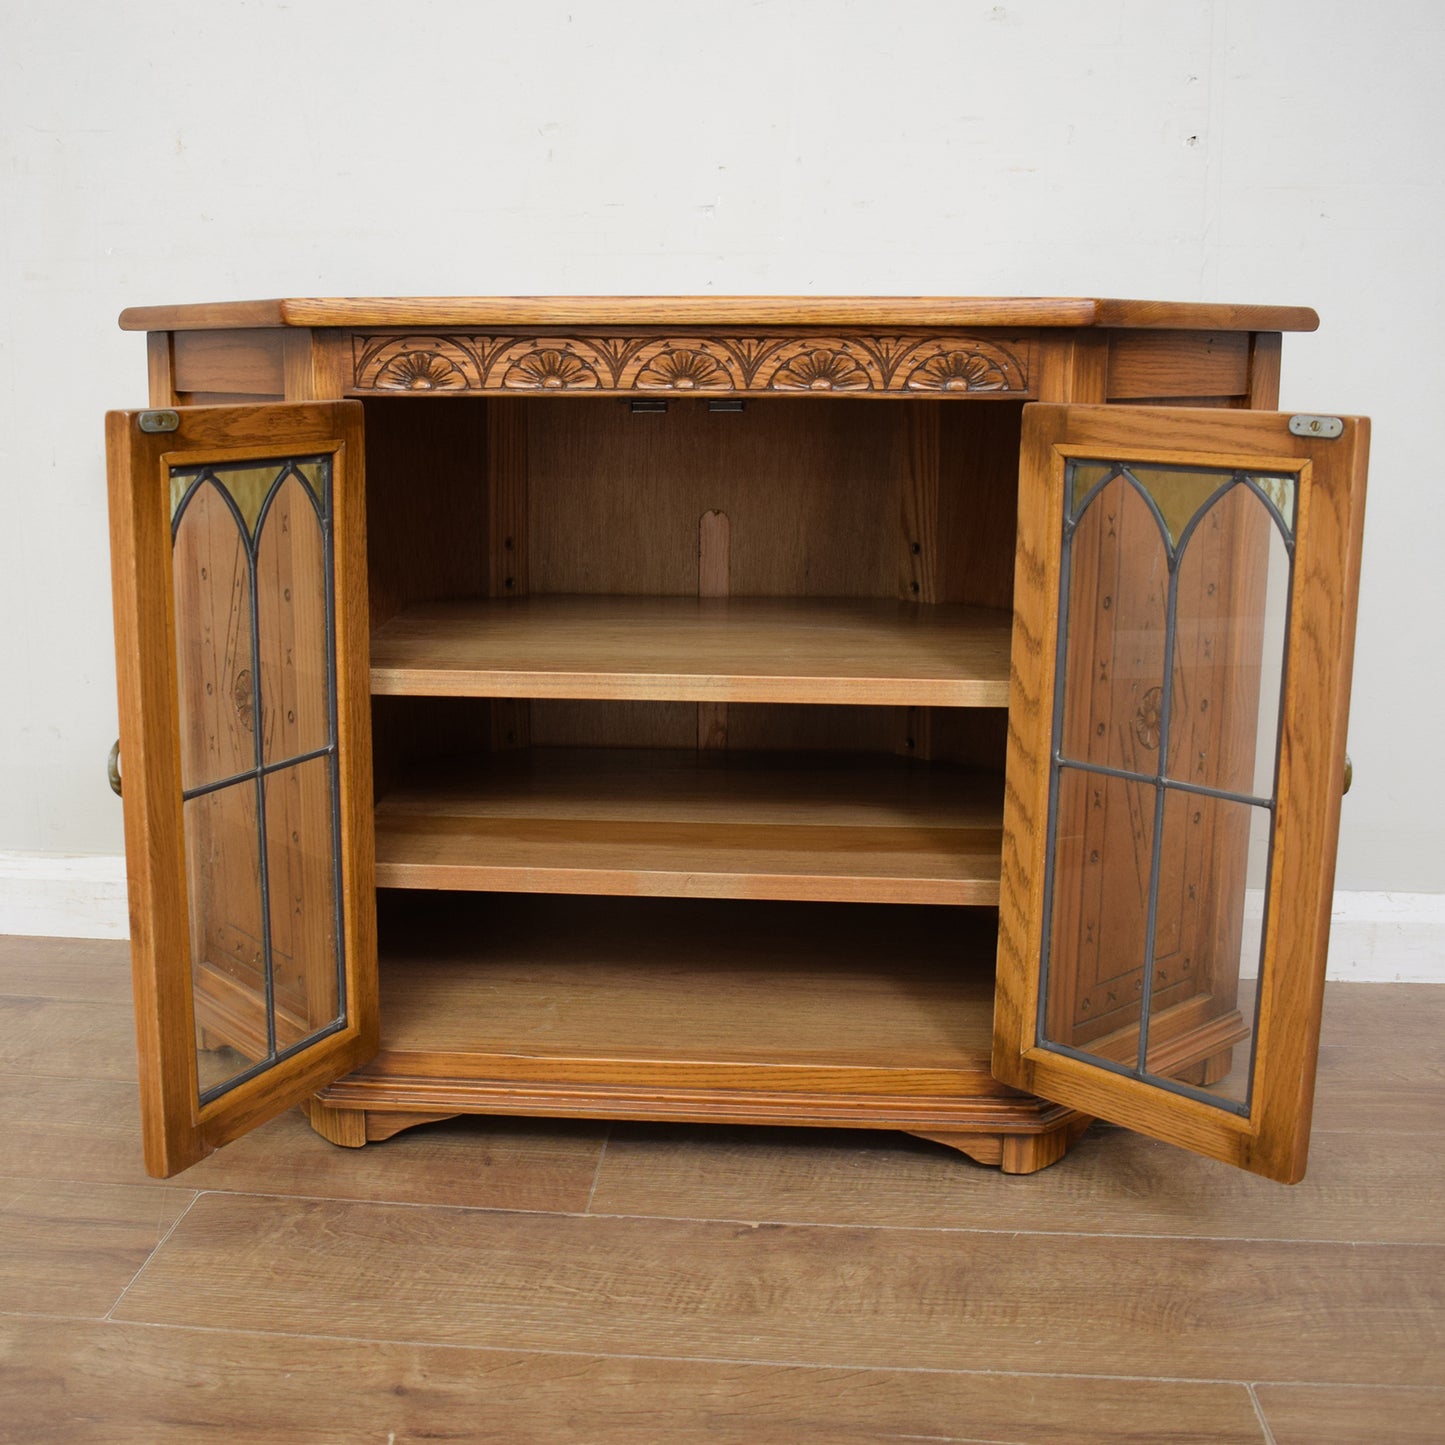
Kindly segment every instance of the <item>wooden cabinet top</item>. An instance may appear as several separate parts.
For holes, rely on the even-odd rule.
[[[1129,328],[1187,330],[1312,331],[1318,326],[1318,314],[1306,307],[1146,301],[1092,298],[956,297],[611,296],[607,297],[311,297],[128,308],[119,316],[122,330],[169,331],[283,327],[621,326],[773,326]]]

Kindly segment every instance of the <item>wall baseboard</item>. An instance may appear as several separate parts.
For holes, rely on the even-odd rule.
[[[130,935],[124,857],[101,855],[70,855],[0,852],[0,934],[125,939]]]
[[[124,859],[116,856],[0,853],[0,934],[126,939],[129,933]],[[1445,983],[1445,894],[1341,891],[1334,895],[1328,977],[1335,980]]]

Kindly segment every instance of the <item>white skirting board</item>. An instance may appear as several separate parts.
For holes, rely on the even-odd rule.
[[[113,856],[0,853],[0,934],[124,939],[129,934],[123,858]],[[1445,983],[1445,894],[1342,891],[1334,895],[1328,977],[1340,980]]]

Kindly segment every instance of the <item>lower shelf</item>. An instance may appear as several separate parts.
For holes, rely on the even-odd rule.
[[[371,1063],[322,1092],[328,1106],[427,1112],[493,1112],[912,1128],[921,1132],[958,1127],[1042,1126],[1061,1112],[999,1085],[989,1074],[996,918],[983,910],[498,895],[476,898],[397,894],[383,898],[382,1049]]]
[[[536,749],[433,772],[383,796],[376,809],[377,881],[383,887],[718,898],[983,905],[998,903],[1002,831],[1002,779],[996,774],[895,758],[832,754],[735,754],[612,749],[568,750]]]

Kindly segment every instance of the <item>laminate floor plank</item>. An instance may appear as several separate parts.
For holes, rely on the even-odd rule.
[[[0,1076],[20,1073],[49,1077],[76,1077],[134,1081],[136,1077],[134,1018],[131,1003],[0,996]]]
[[[332,1445],[343,1440],[404,1445],[441,1438],[491,1445],[640,1445],[793,1445],[814,1441],[853,1445],[911,1440],[1017,1442],[1021,1445],[1152,1445],[1163,1439],[1183,1445],[1260,1445],[1264,1438],[1245,1386],[1232,1384],[794,1367],[540,1354],[312,1339],[128,1325],[0,1318],[0,1393],[11,1403],[0,1440],[108,1445],[177,1445],[244,1440],[249,1445]]]
[[[0,1311],[100,1317],[108,1311],[145,1262],[158,1242],[196,1195],[189,1189],[65,1183],[0,1177]]]
[[[1439,1445],[1445,1437],[1445,1388],[1415,1388],[1260,1385],[1255,1391],[1276,1445],[1359,1445],[1363,1442],[1376,1442],[1380,1445]]]
[[[189,1188],[524,1210],[580,1211],[586,1206],[606,1134],[606,1125],[566,1120],[458,1119],[406,1132],[383,1144],[353,1150],[334,1146],[318,1136],[298,1111],[290,1111],[200,1162],[177,1178]],[[101,1080],[41,1079],[0,1075],[0,1117],[8,1121],[0,1136],[0,1175],[159,1186],[143,1172],[136,1086]]]
[[[7,936],[0,940],[0,995],[21,997],[69,999],[130,1004],[132,987],[129,941],[111,940]]]
[[[866,1131],[815,1131],[618,1124],[609,1142],[590,1207],[594,1213],[843,1225],[1166,1235],[1202,1238],[1300,1239],[1445,1244],[1445,1213],[1439,1206],[1444,1169],[1436,1150],[1404,1147],[1398,1137],[1378,1134],[1319,1134],[1313,1139],[1307,1178],[1289,1188],[1132,1133],[1096,1127],[1047,1173],[1019,1178],[967,1162],[952,1150],[900,1134]]]
[[[129,1321],[494,1347],[877,1368],[918,1368],[1407,1384],[1436,1383],[1445,1346],[1445,1250],[1429,1247],[832,1228],[422,1209],[332,1201],[294,1201],[284,1209],[263,1196],[203,1195],[151,1259],[115,1312]]]
[[[1445,1018],[1445,989],[1436,984],[1385,983],[1327,982],[1321,1028],[1321,1045],[1352,1044],[1371,1050],[1414,1051],[1436,1056]]]
[[[578,1439],[605,1445],[789,1445],[917,1440],[1075,1445],[1109,1442],[1265,1442],[1281,1445],[1420,1445],[1445,1439],[1445,1210],[1444,989],[1426,985],[1328,984],[1311,1166],[1303,1184],[1287,1190],[1107,1126],[1096,1126],[1065,1161],[1033,1177],[1011,1178],[906,1134],[475,1119],[428,1126],[362,1150],[336,1149],[288,1113],[167,1183],[142,1173],[126,943],[0,938],[0,1442],[418,1442],[439,1437],[527,1445]]]

